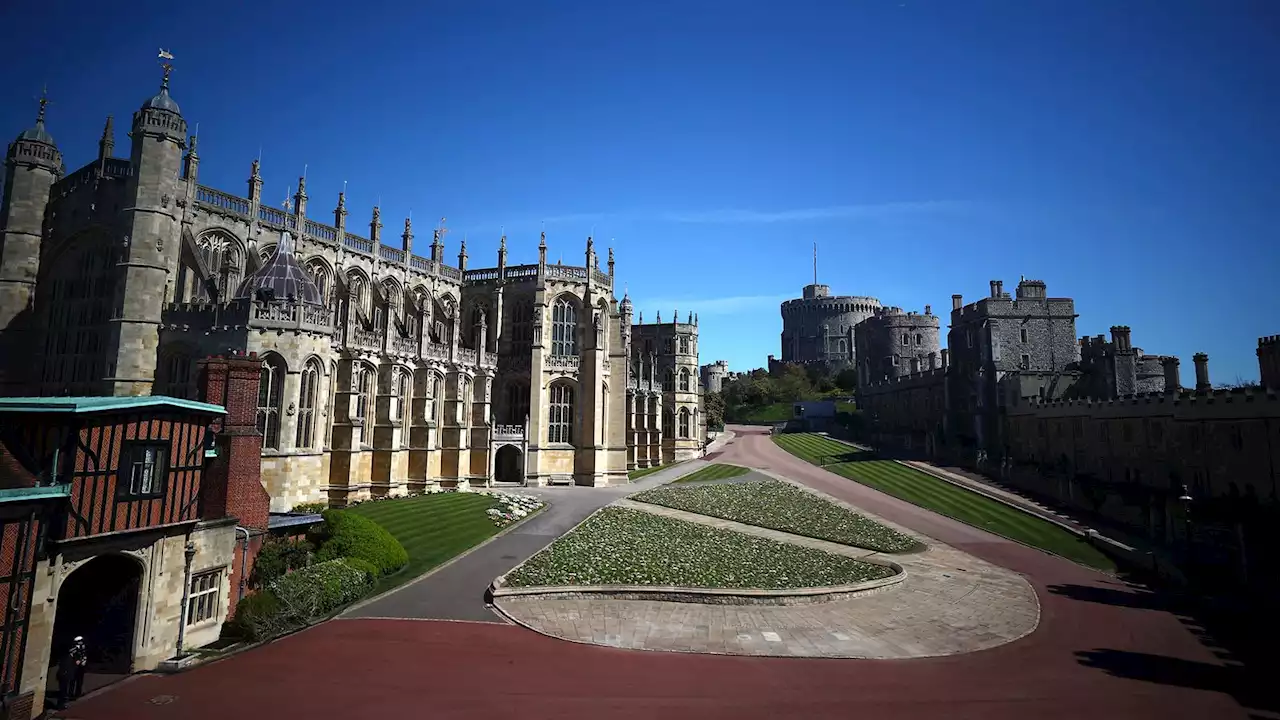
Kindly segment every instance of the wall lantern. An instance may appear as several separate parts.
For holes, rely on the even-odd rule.
[[[206,430],[204,441],[204,456],[206,459],[218,457],[217,440],[217,432],[211,424]]]

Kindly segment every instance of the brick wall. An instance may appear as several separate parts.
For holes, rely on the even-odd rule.
[[[199,374],[204,401],[222,405],[228,412],[216,423],[218,455],[207,466],[201,501],[205,519],[234,516],[241,526],[249,529],[252,536],[247,553],[239,546],[245,542],[243,533],[238,535],[230,579],[231,594],[227,617],[233,616],[242,577],[251,573],[253,562],[268,526],[270,498],[261,481],[261,436],[257,428],[257,402],[262,362],[254,354],[227,357],[210,357],[199,362]]]

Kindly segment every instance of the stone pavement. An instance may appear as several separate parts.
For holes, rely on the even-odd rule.
[[[630,484],[596,488],[565,486],[533,488],[515,488],[515,492],[537,496],[549,504],[536,516],[415,581],[384,595],[353,607],[342,615],[341,619],[366,618],[397,618],[462,620],[488,622],[505,622],[486,605],[485,595],[492,579],[507,572],[571,529],[598,509],[627,494],[651,488],[704,467],[708,463],[695,459],[656,472]]]
[[[567,640],[623,648],[712,654],[897,659],[951,655],[996,647],[1030,634],[1039,622],[1039,605],[1033,588],[1020,576],[858,509],[861,514],[929,543],[925,551],[906,554],[885,554],[624,499],[616,504],[644,511],[854,557],[874,556],[898,563],[906,572],[906,580],[880,591],[844,600],[788,606],[720,605],[642,600],[621,600],[604,597],[510,596],[496,598],[499,608],[516,622],[542,633]]]

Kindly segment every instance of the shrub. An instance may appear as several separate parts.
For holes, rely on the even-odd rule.
[[[270,591],[264,590],[242,598],[238,603],[233,620],[228,623],[225,629],[230,636],[247,640],[260,640],[267,639],[287,629],[287,625],[281,615],[279,599]]]
[[[278,600],[280,613],[285,622],[292,626],[306,625],[322,618],[345,605],[365,595],[372,587],[373,582],[366,571],[354,567],[344,560],[340,559],[314,564],[282,577],[273,584],[272,591]]]
[[[290,512],[294,513],[315,514],[323,513],[328,507],[328,503],[323,501],[317,502],[309,502],[301,503],[293,507]]]
[[[324,541],[316,558],[322,562],[344,558],[357,558],[368,562],[377,568],[379,576],[393,573],[408,563],[408,555],[404,548],[389,532],[372,520],[343,510],[329,510],[324,513],[325,524]]]
[[[368,561],[360,558],[350,557],[342,559],[349,566],[365,573],[371,581],[376,580],[379,576],[379,569],[374,565]]]
[[[304,540],[285,541],[281,540],[272,540],[264,543],[257,553],[249,583],[256,588],[267,587],[272,582],[291,571],[304,567],[309,564],[314,547],[311,543]]]

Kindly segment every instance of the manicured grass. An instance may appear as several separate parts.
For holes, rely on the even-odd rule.
[[[778,589],[840,585],[887,577],[893,570],[842,556],[626,508],[606,507],[509,574],[506,581],[512,586],[615,585],[652,585],[703,588],[737,588]]]
[[[790,402],[779,402],[749,410],[734,418],[733,422],[748,424],[768,424],[784,422],[794,418],[794,404]]]
[[[838,474],[924,508],[994,533],[1061,556],[1084,565],[1107,571],[1115,571],[1115,562],[1083,539],[1056,525],[991,499],[892,461],[879,460],[848,445],[816,434],[795,433],[779,435],[774,438],[779,446],[800,458]]]
[[[914,539],[795,486],[771,479],[757,481],[680,487],[669,485],[632,496],[632,500],[649,503],[808,537],[884,552],[907,552],[920,549],[921,545]]]
[[[746,474],[750,470],[744,467],[733,465],[716,463],[674,480],[672,484],[728,479]]]
[[[440,493],[407,498],[366,503],[352,507],[351,512],[370,518],[386,529],[404,546],[410,561],[401,571],[380,579],[373,592],[380,593],[414,579],[501,531],[485,512],[499,505],[493,497],[470,493]]]
[[[628,474],[628,480],[635,480],[640,479],[646,476],[673,466],[679,463],[673,463],[673,464],[654,466],[632,470]]]

